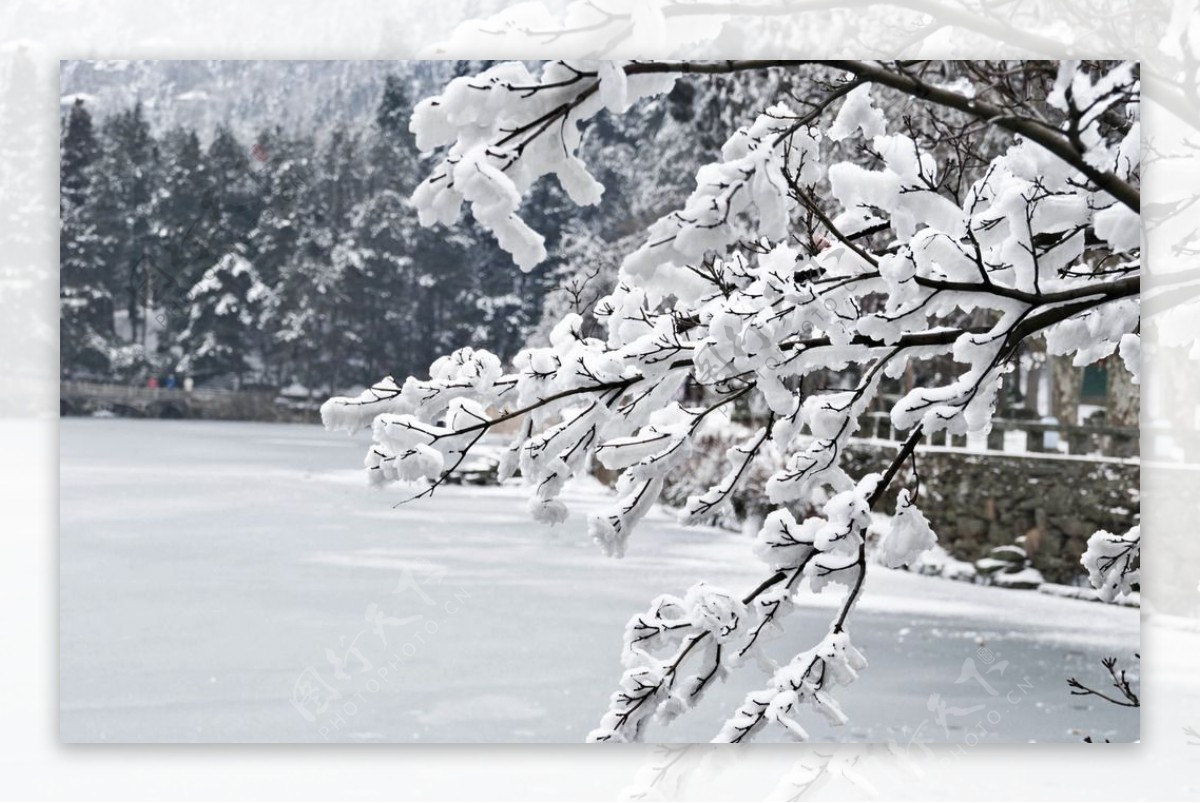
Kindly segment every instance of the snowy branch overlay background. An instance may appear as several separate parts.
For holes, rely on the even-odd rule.
[[[522,350],[508,374],[492,353],[466,347],[434,363],[430,379],[383,380],[355,398],[333,397],[320,410],[327,429],[374,431],[366,465],[372,483],[429,480],[420,497],[432,495],[489,429],[522,416],[521,428],[500,465],[501,480],[519,470],[532,489],[529,513],[541,523],[562,523],[568,511],[558,495],[593,454],[607,468],[621,472],[612,510],[591,516],[588,532],[607,555],[623,556],[633,530],[688,455],[705,416],[746,394],[759,394],[768,411],[768,425],[731,452],[729,474],[709,491],[689,499],[680,520],[691,524],[726,501],[767,438],[788,458],[765,486],[771,504],[826,499],[821,514],[798,521],[783,507],[768,517],[754,545],[771,574],[745,595],[699,582],[682,597],[662,595],[628,624],[623,659],[627,669],[592,741],[637,741],[651,718],[665,724],[693,706],[710,685],[753,657],[772,672],[768,687],[750,694],[713,740],[740,743],[772,723],[803,741],[802,709],[810,707],[837,725],[847,721],[832,692],[854,681],[867,662],[850,640],[849,620],[868,573],[866,533],[872,512],[923,434],[985,431],[1016,348],[1027,338],[1044,333],[1048,351],[1086,365],[1118,351],[1136,380],[1140,366],[1139,80],[1136,65],[1061,63],[1051,86],[1033,90],[1040,77],[1013,64],[983,69],[891,62],[555,62],[534,71],[515,61],[452,80],[443,93],[417,105],[410,125],[421,150],[448,149],[412,198],[425,225],[456,223],[464,205],[524,270],[546,260],[542,237],[520,218],[521,201],[537,180],[552,174],[577,205],[600,204],[603,188],[579,158],[579,124],[602,111],[623,114],[639,99],[669,91],[677,75],[817,69],[828,88],[824,98],[781,100],[730,136],[717,163],[702,167],[687,202],[652,225],[643,244],[623,260],[615,287],[594,306],[607,338],[585,337],[578,312],[562,318],[546,347]],[[945,354],[966,368],[952,383],[913,389],[891,408],[892,426],[910,434],[886,472],[850,478],[838,459],[878,390],[880,376],[901,377],[911,361]],[[803,580],[812,592],[839,585],[846,595],[824,639],[781,665],[762,648],[791,608]],[[1106,600],[1137,583],[1138,528],[1122,538],[1098,533],[1084,561]],[[915,503],[916,489],[901,492],[879,559],[890,568],[912,564],[937,538]],[[873,93],[891,90],[920,104],[904,116],[905,134],[890,126]],[[850,388],[805,393],[797,380],[823,368],[854,377]],[[713,405],[687,407],[674,400],[686,379],[712,391]],[[857,159],[831,160],[823,141],[845,146],[862,138]],[[1019,90],[999,90],[982,77],[1015,74]],[[932,110],[956,112],[965,132],[947,148],[955,129]],[[932,133],[921,133],[924,114],[933,118]]]
[[[645,4],[666,14],[668,25],[650,11],[634,19],[632,4],[547,3],[501,12],[495,3],[439,3],[410,18],[390,3],[292,4],[284,20],[268,4],[215,3],[200,17],[188,3],[126,1],[81,27],[78,4],[11,3],[3,9],[5,68],[24,60],[35,65],[20,83],[5,81],[4,108],[11,135],[3,151],[6,203],[4,276],[6,384],[2,399],[7,415],[4,477],[13,494],[14,558],[4,563],[4,589],[28,615],[14,619],[7,664],[22,693],[6,699],[8,719],[28,724],[5,730],[13,788],[32,794],[94,795],[99,783],[130,798],[151,798],[182,783],[204,796],[225,797],[249,788],[296,795],[405,794],[421,799],[454,799],[464,791],[585,799],[617,789],[637,772],[631,796],[796,798],[823,787],[843,796],[957,797],[959,788],[985,778],[998,795],[1089,795],[1098,800],[1191,794],[1199,705],[1195,680],[1196,563],[1194,465],[1145,465],[1146,521],[1154,583],[1146,589],[1146,671],[1145,748],[1105,752],[1106,773],[1098,775],[1091,751],[1007,750],[1003,760],[1019,756],[1022,773],[996,771],[997,754],[982,749],[959,754],[932,746],[898,768],[890,754],[848,745],[810,750],[722,751],[670,748],[580,753],[447,749],[371,756],[358,749],[310,753],[299,763],[293,750],[225,751],[161,747],[150,764],[135,752],[106,751],[104,760],[58,749],[47,712],[54,702],[53,595],[54,462],[56,273],[56,63],[85,53],[113,57],[365,58],[466,57],[780,57],[1062,57],[1086,50],[1088,55],[1141,59],[1143,85],[1145,221],[1148,252],[1144,307],[1147,320],[1142,392],[1189,405],[1196,401],[1184,355],[1199,333],[1187,281],[1195,282],[1195,217],[1197,61],[1194,2],[1085,4],[1072,2],[847,4],[689,3]],[[1185,437],[1192,425],[1173,420],[1164,431]],[[1157,293],[1161,276],[1173,282],[1167,293]]]

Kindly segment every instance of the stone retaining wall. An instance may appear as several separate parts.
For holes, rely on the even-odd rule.
[[[992,547],[1011,544],[1022,534],[1034,565],[1050,582],[1069,582],[1082,572],[1079,562],[1089,536],[1099,528],[1123,533],[1140,520],[1140,465],[1135,461],[1102,458],[980,452],[926,447],[918,450],[917,467],[922,481],[918,505],[930,520],[941,543],[955,558],[972,561],[985,556]],[[882,471],[896,451],[894,446],[865,444],[852,444],[843,461],[852,477],[867,471]],[[886,509],[893,507],[897,483],[887,497]],[[900,479],[912,483],[907,469]]]
[[[1140,520],[1140,465],[1136,460],[1085,456],[971,450],[926,444],[918,448],[916,465],[922,481],[918,505],[930,520],[941,544],[957,559],[972,562],[988,555],[992,547],[1010,545],[1023,535],[1033,564],[1049,582],[1072,583],[1084,574],[1079,562],[1089,536],[1099,528],[1123,533]],[[701,493],[724,476],[730,464],[719,456],[749,434],[717,433],[702,436],[690,461],[668,478],[662,499],[667,505],[682,506],[689,495]],[[768,477],[780,467],[780,457],[761,453],[727,505],[711,523],[735,529],[746,519],[759,521],[775,507],[767,501],[763,487]],[[843,467],[852,477],[885,470],[900,444],[881,440],[854,440],[841,458]],[[896,478],[879,509],[885,513],[894,510],[897,489],[913,485],[910,462]],[[819,514],[819,509],[792,508],[797,516]],[[611,482],[616,474],[605,471],[600,478]]]

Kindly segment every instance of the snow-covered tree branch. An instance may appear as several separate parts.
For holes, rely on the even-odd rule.
[[[1113,602],[1118,596],[1131,593],[1140,581],[1140,526],[1136,526],[1120,536],[1103,530],[1098,531],[1089,538],[1088,547],[1080,562],[1088,572],[1089,580],[1103,602]]]
[[[792,86],[728,136],[719,160],[699,170],[694,193],[650,226],[641,245],[624,257],[616,283],[594,307],[606,336],[585,337],[580,314],[566,314],[544,345],[521,351],[509,371],[488,351],[466,347],[433,363],[429,378],[384,379],[357,398],[333,397],[321,409],[328,429],[374,431],[366,465],[373,483],[424,480],[430,496],[486,432],[507,421],[521,422],[500,469],[503,478],[519,473],[531,489],[529,513],[541,523],[566,520],[561,489],[593,459],[620,473],[612,509],[591,518],[589,532],[605,553],[619,557],[631,548],[631,534],[692,450],[699,427],[713,411],[750,397],[768,411],[765,425],[731,453],[727,477],[680,512],[687,523],[725,504],[756,452],[769,442],[788,458],[765,487],[773,506],[753,546],[767,567],[761,585],[742,594],[699,582],[681,596],[663,594],[627,625],[621,684],[591,741],[627,741],[689,709],[707,688],[753,656],[770,670],[770,679],[732,714],[714,740],[742,742],[772,724],[803,740],[806,706],[838,724],[846,718],[832,694],[866,666],[850,638],[852,614],[867,582],[866,529],[873,511],[894,514],[880,548],[887,566],[911,564],[936,539],[911,490],[902,488],[894,511],[880,506],[922,437],[941,430],[959,434],[988,429],[998,393],[1022,343],[1041,335],[1050,354],[1068,354],[1081,366],[1119,353],[1137,374],[1140,276],[1138,70],[1129,63],[626,62],[555,62],[536,70],[514,61],[451,82],[441,94],[418,105],[410,125],[422,149],[442,155],[412,199],[426,225],[456,223],[464,205],[524,270],[547,258],[542,237],[520,216],[522,201],[537,182],[552,175],[579,206],[601,203],[603,188],[578,155],[586,124],[601,113],[620,115],[642,98],[667,92],[680,74],[789,73]],[[908,436],[885,472],[852,478],[839,460],[883,381],[933,358],[953,360],[958,376],[915,386],[891,406],[892,424]],[[782,663],[764,649],[805,586],[814,594],[839,585],[845,595],[826,633]],[[1129,576],[1112,578],[1114,555],[1107,547],[1095,567],[1115,589]],[[797,521],[787,505],[819,502],[820,514]],[[699,406],[679,401],[685,386],[703,390]],[[819,374],[837,380],[808,390],[801,380]]]

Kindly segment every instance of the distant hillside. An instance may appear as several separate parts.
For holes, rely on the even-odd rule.
[[[218,124],[228,124],[241,137],[249,138],[264,128],[282,127],[286,131],[317,133],[335,123],[368,123],[375,109],[387,73],[405,74],[411,81],[414,98],[433,93],[453,72],[454,62],[354,61],[110,61],[64,61],[61,66],[61,91],[64,108],[81,95],[98,121],[142,101],[147,120],[156,134],[177,126],[194,129],[207,141]]]

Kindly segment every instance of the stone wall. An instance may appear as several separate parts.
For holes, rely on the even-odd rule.
[[[917,450],[917,467],[922,481],[918,504],[932,524],[941,544],[958,559],[972,561],[985,556],[992,547],[1013,544],[1017,536],[1026,536],[1026,546],[1035,567],[1051,582],[1069,582],[1082,572],[1079,562],[1089,536],[1099,528],[1123,533],[1140,520],[1140,465],[1135,461],[1082,456],[1020,455],[928,447]],[[894,445],[852,444],[843,463],[853,477],[867,471],[882,471],[896,451]],[[896,489],[904,486],[898,481],[886,498],[885,510],[893,507]],[[907,470],[898,480],[911,484],[911,473]]]
[[[958,560],[973,562],[988,555],[992,547],[1010,545],[1023,535],[1034,566],[1051,582],[1070,583],[1084,574],[1079,562],[1089,536],[1099,528],[1123,533],[1140,520],[1140,466],[1136,459],[1108,458],[1099,456],[976,451],[939,445],[919,446],[916,464],[922,481],[918,505],[930,520],[941,544]],[[729,468],[725,450],[751,435],[749,430],[702,435],[690,460],[668,478],[662,499],[667,505],[682,506],[689,495],[701,493],[722,478]],[[769,449],[762,451],[725,508],[708,522],[736,530],[744,519],[762,520],[773,508],[763,492],[766,479],[783,464],[781,456]],[[845,452],[842,465],[852,477],[885,470],[900,444],[878,440],[853,440]],[[879,509],[885,512],[893,511],[897,489],[913,485],[910,462],[897,477]],[[792,506],[797,517],[819,514],[819,508]],[[611,483],[616,473],[604,471],[601,478]]]

